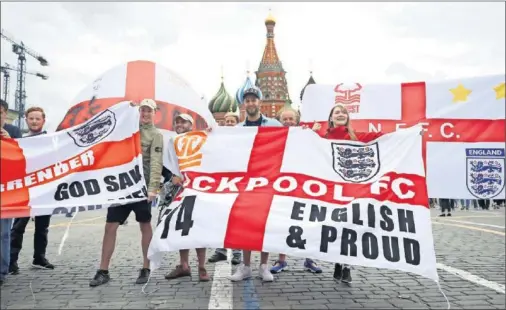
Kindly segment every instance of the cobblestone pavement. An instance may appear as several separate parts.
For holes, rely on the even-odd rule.
[[[79,214],[72,226],[61,255],[58,257],[58,248],[66,227],[67,219],[63,217],[53,218],[47,257],[58,267],[55,271],[31,270],[33,222],[29,224],[25,237],[25,248],[21,254],[20,262],[21,274],[9,277],[1,289],[1,309],[53,308],[166,309],[231,309],[323,309],[378,308],[447,309],[447,303],[434,282],[411,274],[370,268],[354,267],[353,282],[350,286],[334,282],[332,278],[333,264],[322,263],[323,274],[315,275],[303,271],[301,259],[287,258],[291,269],[275,276],[275,282],[263,284],[259,278],[232,285],[225,277],[232,269],[225,263],[206,265],[214,281],[200,284],[194,267],[192,279],[168,281],[162,276],[179,261],[175,253],[166,254],[166,263],[161,270],[155,272],[146,290],[152,294],[146,296],[141,291],[141,286],[134,284],[141,263],[140,234],[138,226],[132,215],[128,225],[119,229],[117,247],[110,270],[112,281],[102,287],[90,288],[89,281],[98,267],[104,223],[104,210]],[[451,304],[451,309],[505,309],[504,285],[505,281],[505,216],[504,208],[500,210],[478,211],[456,211],[451,218],[437,218],[437,212],[433,210],[433,228],[441,285]],[[193,251],[191,265],[196,267],[196,257]],[[255,273],[260,259],[256,254],[254,269]],[[454,275],[456,269],[461,275]],[[208,249],[208,257],[213,252]]]

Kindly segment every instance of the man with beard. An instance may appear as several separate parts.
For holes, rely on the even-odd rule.
[[[237,126],[251,126],[274,127],[282,127],[281,123],[275,119],[269,118],[261,114],[260,110],[261,96],[261,92],[257,87],[253,87],[246,90],[243,95],[243,103],[246,109],[246,118],[244,122],[238,124]],[[243,250],[243,264],[239,266],[234,274],[228,278],[232,281],[241,281],[252,277],[252,273],[250,265],[251,263],[251,251]],[[261,264],[259,270],[259,276],[266,282],[272,282],[274,278],[269,269],[267,264],[268,262],[269,253],[263,252],[261,254]]]
[[[174,270],[173,270],[164,277],[168,280],[176,279],[183,277],[191,277],[191,270],[189,266],[189,250],[187,249],[185,250],[180,250],[180,264],[176,266]],[[191,116],[183,113],[178,115],[175,120],[175,130],[177,134],[183,134],[192,131],[194,122]],[[198,262],[198,268],[199,280],[202,282],[206,282],[210,280],[210,278],[205,267],[206,248],[197,248],[196,250]],[[175,185],[182,185],[183,183],[182,179],[177,176],[173,176],[172,180]]]
[[[5,278],[9,272],[10,258],[10,238],[12,222],[11,217],[6,219],[0,219],[0,227],[1,231],[0,238],[0,285],[4,284],[3,283]],[[17,127],[6,123],[8,110],[9,108],[7,101],[1,100],[0,121],[1,134],[1,138],[11,138],[15,139],[17,138],[21,138],[22,135],[20,129]]]
[[[283,108],[279,113],[279,119],[284,127],[294,127],[299,126],[300,118],[299,113],[295,110],[291,108]],[[288,264],[286,261],[286,254],[279,254],[278,260],[274,264],[269,271],[272,273],[278,273],[288,269]],[[310,258],[306,258],[304,262],[304,270],[314,273],[322,273],[322,269]]]
[[[48,262],[45,256],[48,243],[48,228],[50,223],[51,215],[35,216],[34,246],[34,250],[32,266],[36,268],[45,269],[54,269],[54,265]],[[19,268],[17,263],[22,246],[24,233],[30,218],[28,217],[15,219],[11,232],[11,247],[9,273],[14,274],[19,274]],[[25,116],[29,131],[24,137],[31,137],[48,133],[43,128],[45,121],[45,113],[43,109],[39,107],[31,107],[26,111]]]
[[[108,268],[115,248],[117,231],[120,224],[124,223],[129,216],[131,212],[134,212],[141,231],[141,244],[143,256],[143,265],[135,284],[143,284],[147,282],[150,276],[149,261],[147,257],[148,248],[152,238],[151,213],[151,203],[157,196],[157,191],[160,185],[163,157],[163,137],[161,133],[154,125],[154,119],[157,108],[156,102],[151,99],[145,99],[141,101],[139,109],[140,111],[139,128],[142,156],[144,177],[147,187],[147,199],[128,204],[108,208],[102,247],[102,254],[100,266],[94,277],[89,284],[92,288],[107,283],[110,279]]]

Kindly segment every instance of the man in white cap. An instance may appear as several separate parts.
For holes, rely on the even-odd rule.
[[[150,274],[149,263],[147,256],[148,249],[152,238],[151,213],[151,203],[156,197],[160,184],[163,162],[163,137],[159,130],[154,126],[154,118],[157,108],[156,102],[151,99],[143,99],[140,104],[140,130],[144,177],[147,187],[147,199],[132,203],[108,208],[102,248],[102,254],[100,267],[94,277],[90,282],[90,286],[94,287],[107,283],[110,279],[108,268],[115,248],[117,230],[120,224],[124,223],[132,211],[135,213],[136,219],[139,223],[142,237],[141,243],[143,255],[143,266],[136,281],[137,284],[143,284],[147,282]]]
[[[177,134],[181,134],[192,131],[194,122],[193,118],[189,114],[183,113],[176,116],[174,125],[175,131]]]
[[[189,249],[180,250],[180,264],[175,267],[176,268],[171,271],[164,277],[168,280],[191,276],[191,270],[189,266]],[[189,114],[183,113],[176,116],[175,120],[174,129],[177,134],[183,134],[189,132],[193,130],[194,120]],[[210,280],[210,278],[205,267],[206,248],[198,248],[196,249],[198,264],[198,269],[199,281],[206,282]],[[177,176],[172,176],[172,182],[177,185],[182,185],[183,182],[181,178]]]

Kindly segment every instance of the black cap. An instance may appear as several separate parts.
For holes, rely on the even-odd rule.
[[[242,97],[243,99],[248,95],[253,95],[257,97],[259,99],[261,99],[261,91],[256,88],[249,88],[245,90]]]

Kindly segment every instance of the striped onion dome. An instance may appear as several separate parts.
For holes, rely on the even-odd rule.
[[[234,97],[232,96],[226,91],[223,80],[222,81],[220,87],[218,91],[210,101],[208,106],[211,113],[228,112],[234,112],[238,110],[238,104]]]
[[[250,88],[255,88],[259,90],[261,96],[262,98],[262,93],[259,88],[254,85],[251,80],[249,76],[250,75],[248,75],[243,85],[237,90],[236,95],[235,97],[238,103],[241,104],[243,103],[243,96],[245,91]]]

